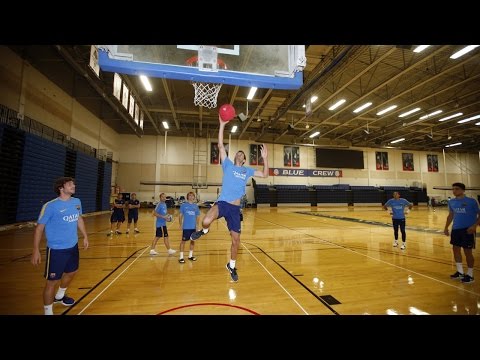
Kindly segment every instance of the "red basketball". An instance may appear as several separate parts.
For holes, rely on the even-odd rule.
[[[232,105],[228,104],[225,104],[221,106],[219,110],[219,114],[222,121],[227,122],[233,119],[236,115],[235,109]]]

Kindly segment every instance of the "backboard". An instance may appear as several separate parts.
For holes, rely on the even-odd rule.
[[[199,82],[218,83],[249,87],[283,89],[299,89],[303,83],[302,71],[306,64],[305,49],[304,45],[208,45],[216,48],[219,63],[225,64],[217,69],[202,69],[196,65],[191,67],[191,59],[198,56],[200,45],[99,45],[99,65],[102,70],[133,75],[144,75],[152,77],[166,78]]]

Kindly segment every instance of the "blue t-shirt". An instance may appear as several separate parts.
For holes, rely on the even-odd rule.
[[[162,202],[159,202],[156,207],[155,210],[155,212],[161,215],[165,216],[168,214],[167,209],[166,203]],[[163,218],[156,217],[156,228],[166,226],[166,220]]]
[[[138,208],[132,208],[130,209],[129,207],[129,214],[133,214],[134,215],[138,214]],[[129,200],[129,205],[139,205],[139,203],[140,203],[138,199],[134,200]]]
[[[385,207],[391,207],[393,215],[392,214],[392,219],[405,219],[405,217],[404,208],[407,207],[412,204],[405,199],[403,198],[396,199],[392,198],[393,199],[389,199],[385,204]]]
[[[199,217],[200,213],[200,212],[199,208],[197,204],[191,204],[187,202],[180,205],[180,212],[183,216],[183,226],[182,228],[187,230],[196,229],[196,220],[198,215]]]
[[[454,198],[448,201],[449,211],[453,212],[454,214],[452,230],[459,229],[467,228],[475,224],[477,220],[477,215],[479,212],[479,207],[477,202],[475,199],[465,196],[461,199]]]
[[[82,212],[81,201],[77,198],[72,197],[68,200],[64,201],[59,198],[54,199],[44,204],[38,218],[37,223],[45,225],[45,231],[47,242],[47,247],[54,249],[67,249],[76,245],[78,241],[78,232],[77,234],[78,219]]]
[[[253,168],[242,166],[235,166],[231,160],[227,156],[222,164],[223,171],[222,188],[218,201],[225,201],[230,202],[241,198],[245,194],[245,190],[246,184],[249,178],[254,175],[255,170]]]

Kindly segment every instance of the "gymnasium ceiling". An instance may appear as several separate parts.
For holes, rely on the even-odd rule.
[[[286,144],[304,144],[333,147],[395,147],[408,150],[442,150],[446,144],[461,142],[454,150],[475,152],[480,150],[480,118],[460,124],[456,122],[480,114],[480,47],[456,59],[449,57],[465,45],[433,45],[418,53],[412,52],[417,46],[310,45],[306,45],[307,65],[304,72],[304,84],[299,90],[280,90],[258,89],[253,100],[248,100],[248,118],[244,121],[234,120],[239,129],[231,137],[253,141]],[[162,122],[167,121],[170,126],[168,136],[205,136],[216,137],[218,126],[218,109],[210,110],[193,105],[193,88],[189,82],[167,79],[149,78],[154,91],[147,93],[137,76],[122,75],[133,90],[146,114],[143,131],[128,121],[128,114],[112,94],[113,74],[101,71],[99,80],[88,66],[90,51],[90,45],[63,45],[59,46],[9,46],[17,53],[120,134],[161,135],[165,133]],[[232,103],[238,111],[246,114],[248,88],[223,85],[217,103]],[[319,97],[312,105],[312,114],[305,117],[305,100],[313,96]],[[332,111],[327,109],[340,99],[346,99],[345,103]],[[352,111],[370,101],[371,106],[357,113]],[[377,113],[394,104],[396,108],[382,115]],[[398,116],[415,108],[420,108],[418,112],[402,117]],[[459,113],[463,115],[443,121],[439,120]],[[403,142],[393,145],[391,141],[405,137]],[[443,110],[439,114],[419,119],[438,110]],[[313,139],[309,137],[315,130],[321,133]]]

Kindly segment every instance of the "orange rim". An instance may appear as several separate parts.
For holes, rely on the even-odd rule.
[[[198,56],[193,56],[185,61],[186,65],[191,66],[195,66],[192,64],[198,63]],[[228,69],[225,63],[222,59],[218,58],[217,61],[218,67],[224,70]]]

